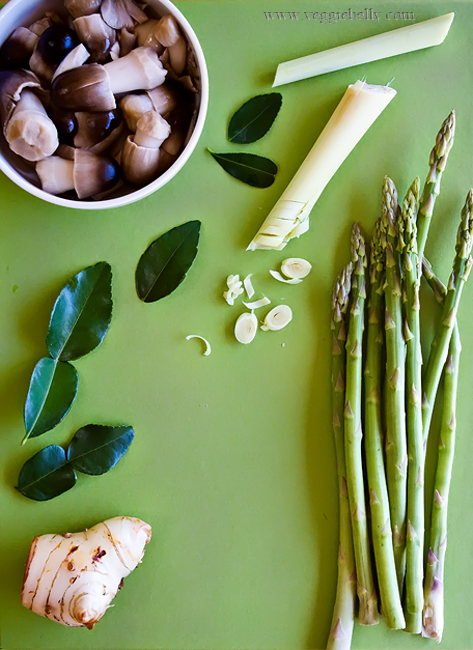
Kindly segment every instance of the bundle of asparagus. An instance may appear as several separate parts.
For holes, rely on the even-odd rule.
[[[473,189],[469,192],[461,214],[451,276],[446,287],[437,277],[423,254],[442,176],[454,138],[455,114],[453,110],[442,125],[429,159],[430,168],[421,198],[419,177],[415,179],[400,206],[394,182],[386,176],[383,187],[381,215],[375,224],[367,256],[363,235],[357,223],[353,225],[351,236],[352,261],[338,276],[332,296],[332,354],[333,428],[335,440],[339,488],[340,517],[337,595],[328,645],[329,649],[346,650],[350,648],[354,624],[357,592],[359,605],[359,622],[367,626],[378,622],[378,593],[381,613],[388,627],[441,640],[444,626],[443,585],[447,530],[447,507],[454,449],[456,422],[455,411],[461,343],[457,322],[457,313],[464,284],[473,264]],[[442,374],[444,378],[443,408],[430,524],[426,524],[424,512],[424,467],[433,411]],[[424,275],[442,309],[435,337],[423,372],[422,363],[419,288]],[[368,527],[368,508],[372,523]],[[424,568],[424,547],[427,559]]]

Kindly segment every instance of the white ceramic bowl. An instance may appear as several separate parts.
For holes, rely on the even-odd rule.
[[[99,201],[85,201],[61,198],[45,192],[18,172],[10,161],[11,157],[9,148],[2,136],[0,143],[0,169],[17,185],[31,194],[48,202],[66,207],[93,210],[105,209],[123,206],[137,201],[155,192],[175,176],[187,161],[195,148],[203,128],[208,106],[209,83],[207,67],[201,46],[189,22],[170,0],[146,0],[147,3],[157,11],[159,15],[170,13],[174,16],[194,53],[198,64],[201,80],[201,92],[194,125],[185,147],[172,166],[154,181],[142,188],[130,191],[122,196]],[[62,0],[11,0],[0,12],[0,46],[15,28],[21,25],[27,26],[44,16],[45,12],[63,7]]]

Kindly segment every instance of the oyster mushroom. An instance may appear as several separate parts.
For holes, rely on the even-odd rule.
[[[147,21],[138,25],[134,28],[134,32],[138,45],[144,47],[151,47],[160,55],[164,52],[164,47],[157,37],[156,32],[160,21],[157,19],[148,19]]]
[[[104,20],[108,25],[114,29],[132,28],[136,22],[141,24],[147,20],[147,15],[131,0],[103,0],[101,7],[101,13]]]
[[[149,183],[156,177],[159,164],[160,148],[165,139],[169,136],[170,127],[164,118],[155,111],[149,111],[138,120],[136,134],[132,137],[128,136],[123,148],[121,162],[124,175],[127,181],[136,186],[143,186]]]
[[[136,35],[125,28],[122,28],[118,35],[118,41],[120,45],[120,51],[119,56],[123,57],[130,53],[135,47],[137,43]]]
[[[39,38],[28,65],[35,74],[49,83],[52,79],[55,71],[64,58],[78,45],[77,33],[61,24],[53,24],[43,32]]]
[[[52,86],[51,99],[58,108],[80,111],[108,111],[116,108],[116,103],[114,95],[138,90],[154,88],[164,82],[166,72],[154,51],[149,48],[137,48],[124,57],[106,64],[102,66],[96,63],[88,64],[67,72],[57,77],[53,82]]]
[[[4,128],[4,134],[11,150],[28,161],[35,162],[52,155],[59,145],[58,134],[55,124],[49,117],[40,100],[31,90],[24,89],[10,118]]]
[[[181,38],[182,38],[180,30],[176,21],[172,15],[169,14],[162,17],[159,21],[156,27],[155,33],[158,40],[164,47],[171,47]]]
[[[0,49],[0,63],[2,69],[27,68],[30,58],[32,54],[39,37],[32,31],[25,27],[17,27],[3,44]]]
[[[167,50],[169,54],[169,59],[170,65],[175,73],[179,77],[183,74],[186,68],[187,56],[187,44],[184,38],[181,35],[173,45],[169,46]]]
[[[114,159],[106,156],[99,156],[84,149],[75,149],[74,154],[74,160],[68,160],[55,155],[36,163],[36,172],[41,182],[43,190],[55,195],[64,193],[71,190],[75,190],[79,199],[89,198],[106,191],[115,186],[120,179],[120,167]]]
[[[102,18],[100,14],[91,14],[93,15],[83,16],[78,18],[73,21],[74,28],[76,31],[80,40],[90,53],[92,62],[104,63],[107,59],[112,47],[116,41],[116,33]]]
[[[122,125],[122,120],[121,113],[117,110],[96,113],[84,112],[76,112],[75,115],[78,127],[77,132],[74,138],[74,147],[85,148],[92,147],[106,140],[112,132]]]
[[[21,97],[22,92],[26,88],[33,88],[41,90],[41,85],[39,80],[32,72],[24,70],[9,70],[0,72],[0,120],[3,127],[7,124],[15,108]]]
[[[89,15],[93,14],[99,11],[103,0],[65,0],[64,5],[67,10],[73,18],[77,18],[82,16]]]

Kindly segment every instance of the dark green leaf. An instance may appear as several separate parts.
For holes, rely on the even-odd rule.
[[[154,302],[168,295],[177,288],[184,279],[197,254],[201,222],[196,220],[181,225],[170,230],[153,242],[141,257],[138,263],[136,271],[136,288],[138,296],[143,302]]]
[[[277,165],[269,159],[257,155],[244,153],[234,153],[218,154],[208,150],[217,161],[229,174],[242,181],[254,187],[263,188],[269,187],[274,182],[277,171]]]
[[[104,426],[91,424],[81,428],[77,431],[68,448],[67,457],[72,466],[77,470],[86,474],[93,475],[103,474],[112,469],[128,450],[134,437],[133,427],[127,426]]]
[[[68,361],[76,359],[88,353],[101,343],[110,326],[112,311],[111,282],[112,278],[111,267],[107,262],[100,262],[85,269],[72,278],[62,290],[55,304],[52,314],[46,342],[52,358]]]
[[[243,144],[255,142],[264,136],[270,129],[280,109],[282,102],[282,94],[275,92],[256,96],[249,100],[240,107],[231,118],[228,129],[228,140],[235,143]]]
[[[36,437],[52,429],[62,420],[69,410],[77,394],[79,378],[77,372],[73,366],[65,362],[56,361],[48,357],[40,360],[33,371],[25,406],[25,419],[26,433],[22,445],[30,437]]]
[[[27,460],[22,469],[19,476],[17,490],[26,497],[38,501],[45,501],[54,498],[73,487],[77,479],[76,473],[67,461],[65,451],[60,447],[56,445],[52,445],[43,449]]]

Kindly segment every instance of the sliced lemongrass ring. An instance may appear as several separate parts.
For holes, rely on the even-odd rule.
[[[263,294],[263,298],[253,302],[248,302],[242,301],[245,306],[249,309],[254,310],[252,309],[257,309],[268,305],[271,304],[271,300],[265,296]]]
[[[247,344],[254,340],[258,327],[258,321],[256,317],[253,313],[245,312],[239,316],[235,324],[234,332],[236,340],[243,344]]]
[[[306,277],[310,272],[312,268],[311,264],[306,260],[302,258],[288,258],[282,262],[281,266],[281,270],[284,275],[288,278],[293,279],[301,279]]]
[[[277,280],[284,283],[291,284],[297,284],[303,281],[302,280],[302,279],[295,278],[287,279],[282,276],[279,272],[274,270],[269,270],[270,274]]]
[[[247,295],[250,300],[253,296],[255,292],[251,280],[251,278],[253,274],[249,274],[244,280],[243,282]]]
[[[205,351],[203,353],[204,356],[209,356],[211,353],[211,346],[208,340],[203,337],[199,335],[190,335],[186,336],[186,340],[189,340],[195,338],[199,339],[204,342],[204,343],[206,347]]]
[[[267,314],[261,327],[262,330],[267,331],[277,331],[282,329],[292,320],[293,314],[291,308],[286,305],[280,305],[275,307]]]

